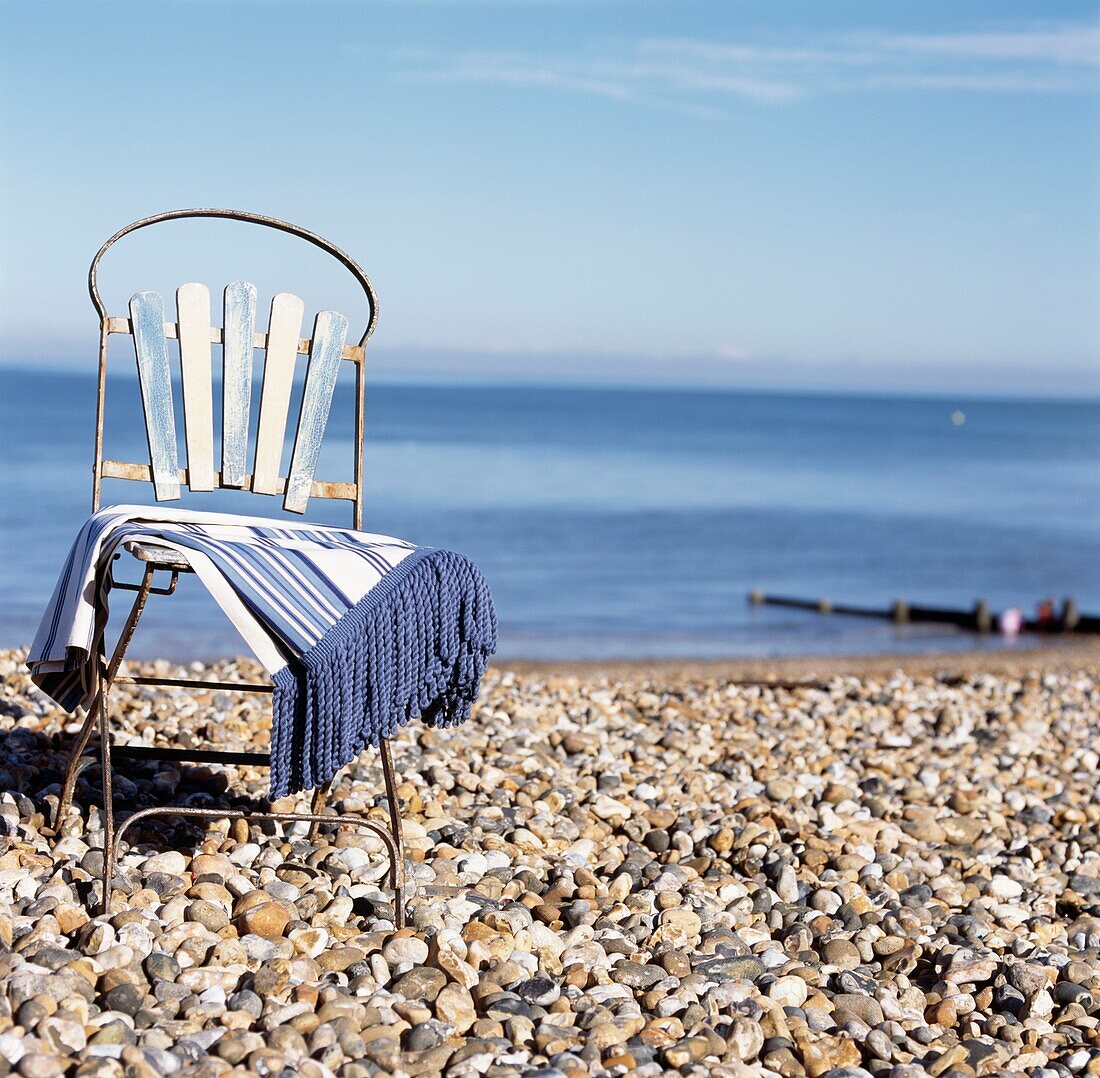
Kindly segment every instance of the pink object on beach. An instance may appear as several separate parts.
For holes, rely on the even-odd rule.
[[[1016,638],[1023,628],[1023,616],[1021,610],[1015,607],[1012,607],[1005,610],[1000,617],[1000,629],[1004,636],[1011,639]]]

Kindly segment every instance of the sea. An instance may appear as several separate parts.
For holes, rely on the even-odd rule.
[[[932,625],[896,626],[891,622],[749,604],[749,590],[886,609],[898,597],[914,604],[967,608],[984,598],[995,611],[1015,605],[1030,614],[1041,600],[1073,596],[1083,612],[1100,614],[1100,402],[745,391],[721,389],[383,383],[367,387],[365,529],[461,551],[476,559],[490,583],[499,612],[501,658],[542,660],[675,659],[885,653],[1034,645]],[[96,386],[94,374],[8,368],[0,370],[0,645],[29,643],[71,541],[90,509]],[[135,656],[201,659],[243,653],[246,647],[192,577],[172,597],[154,601],[131,650]],[[127,461],[148,460],[136,379],[108,378],[106,454]],[[353,434],[351,386],[339,385],[318,479],[350,479]],[[278,499],[219,492],[184,497],[189,507],[277,516]],[[151,501],[147,484],[107,481],[104,504]],[[317,520],[350,524],[346,503],[314,503]],[[118,577],[137,579],[136,567],[120,566]]]

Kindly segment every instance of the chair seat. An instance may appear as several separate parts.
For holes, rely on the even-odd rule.
[[[145,542],[132,541],[124,544],[127,551],[140,561],[150,564],[157,568],[188,572],[192,569],[185,552]]]

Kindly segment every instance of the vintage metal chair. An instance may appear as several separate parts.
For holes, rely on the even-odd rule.
[[[92,505],[98,511],[103,478],[152,482],[157,501],[179,499],[181,483],[194,492],[225,488],[283,497],[283,510],[303,514],[311,497],[349,501],[355,529],[362,528],[363,474],[364,353],[379,314],[375,292],[367,276],[350,256],[322,237],[291,224],[250,213],[218,209],[188,209],[163,213],[131,223],[110,237],[96,253],[89,271],[89,292],[101,320]],[[209,290],[202,284],[184,284],[177,291],[177,321],[165,322],[162,299],[156,292],[139,292],[130,299],[130,317],[108,317],[97,283],[98,266],[106,251],[128,234],[160,223],[187,218],[216,218],[253,223],[296,236],[335,257],[355,278],[367,298],[370,318],[358,344],[346,344],[348,319],[333,310],[317,313],[312,338],[300,338],[304,302],[284,292],[273,298],[267,334],[256,331],[257,295],[255,286],[238,280],[225,287],[223,328],[211,327]],[[98,726],[104,807],[103,911],[110,912],[115,865],[124,833],[137,822],[156,815],[310,823],[313,836],[322,823],[353,825],[374,832],[386,846],[397,927],[404,925],[404,864],[398,799],[390,748],[384,739],[379,747],[389,811],[389,828],[371,820],[323,813],[331,782],[315,791],[310,812],[248,812],[238,809],[156,806],[132,813],[116,830],[112,778],[112,758],[268,766],[271,754],[177,747],[112,745],[109,715],[109,691],[118,683],[271,694],[274,685],[155,677],[122,677],[118,672],[150,595],[173,595],[180,575],[192,571],[185,556],[173,550],[135,543],[128,550],[144,568],[140,584],[112,581],[112,588],[137,592],[112,654],[101,662],[91,706],[72,747],[57,807],[55,830],[60,833],[93,731]],[[108,341],[113,334],[133,337],[150,455],[150,464],[104,459],[103,449]],[[322,482],[314,478],[341,360],[353,364],[355,375],[354,482]],[[187,467],[179,467],[167,340],[179,340]],[[223,360],[221,469],[214,468],[212,345],[222,345]],[[247,470],[254,350],[264,350],[263,378],[252,473]],[[296,425],[288,426],[294,371],[299,355],[310,357]],[[294,432],[288,478],[279,475],[286,437]],[[156,573],[168,574],[167,584],[153,586]]]

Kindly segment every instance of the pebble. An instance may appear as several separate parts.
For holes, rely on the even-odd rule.
[[[280,902],[263,900],[252,904],[236,917],[237,928],[241,933],[253,934],[266,938],[276,938],[282,935],[293,915]]]
[[[390,969],[396,972],[403,972],[413,966],[420,965],[427,961],[429,953],[429,947],[427,942],[415,936],[404,936],[392,939],[385,944],[381,952]]]
[[[792,866],[786,865],[782,870],[776,882],[775,889],[776,893],[783,902],[794,903],[798,898],[798,883],[796,874]]]
[[[875,1027],[885,1019],[881,1005],[873,996],[848,993],[842,993],[833,997],[833,1017],[838,1025],[853,1020],[869,1027]]]
[[[420,1000],[426,1002],[434,1002],[442,989],[448,983],[447,975],[439,969],[425,966],[410,971],[397,979],[392,986],[393,991],[409,1000]]]
[[[786,1006],[800,1007],[805,1003],[808,995],[808,987],[806,981],[799,977],[794,975],[781,977],[774,981],[768,990],[768,997]]]
[[[455,1034],[464,1034],[477,1019],[477,1015],[471,995],[466,989],[459,985],[452,983],[445,986],[440,992],[435,1001],[435,1011],[440,1020],[453,1028]]]
[[[827,964],[844,969],[854,969],[861,965],[862,958],[858,947],[848,939],[839,938],[831,940],[825,944],[822,950],[822,957]]]

